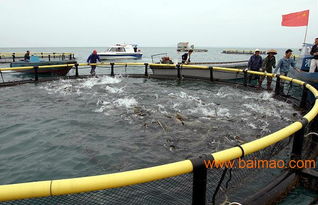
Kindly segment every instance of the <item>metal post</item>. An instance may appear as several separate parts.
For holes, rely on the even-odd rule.
[[[51,61],[51,57],[49,53],[48,57],[49,61]]]
[[[43,52],[41,52],[41,56],[42,60],[44,57],[43,56]]]
[[[145,76],[148,76],[148,63],[143,64],[145,65]]]
[[[111,67],[111,76],[114,76],[114,63],[110,63]]]
[[[177,71],[177,78],[180,79],[181,79],[181,65],[179,64],[176,65]]]
[[[306,108],[307,96],[307,90],[306,85],[308,84],[304,83],[303,88],[302,96],[300,104],[300,106],[298,107],[302,108]]]
[[[318,116],[316,116],[312,121],[311,125],[310,126],[310,131],[317,132],[318,132]],[[316,101],[318,98],[318,96],[316,96]],[[318,136],[317,139],[318,141]]]
[[[298,121],[303,124],[301,130],[297,131],[294,135],[293,145],[292,150],[291,159],[294,160],[300,160],[301,158],[302,150],[304,139],[305,129],[308,124],[308,120],[306,118],[302,118],[302,119]]]
[[[1,70],[0,68],[0,72],[3,83],[4,83],[4,80],[3,75]]]
[[[280,86],[281,88],[280,81],[281,83],[280,79],[281,81],[280,76],[279,74],[277,75],[276,76],[276,82],[275,91],[275,95],[279,95],[280,93],[280,88],[281,90]]]
[[[53,57],[55,60],[55,53],[53,53]]]
[[[193,165],[193,184],[192,201],[192,205],[205,205],[206,203],[207,174],[207,168],[205,165],[204,161],[211,160],[211,162],[214,160],[212,155],[208,154],[210,155],[203,155],[198,158],[194,159],[191,160],[191,161]]]
[[[15,61],[15,53],[12,54],[13,60],[14,63]]]
[[[32,67],[34,68],[35,80],[36,81],[38,81],[38,68],[40,67],[37,66]]]
[[[209,67],[210,73],[210,81],[214,82],[212,81],[214,81],[213,72],[213,67],[211,66]]]
[[[243,71],[244,75],[244,80],[243,84],[246,88],[247,84],[247,80],[248,76],[247,74],[247,70],[245,70]]]
[[[76,73],[75,71],[75,76],[78,77],[79,76],[78,67],[79,64],[77,62],[75,65],[75,69]]]
[[[69,60],[72,60],[72,54],[69,55]]]

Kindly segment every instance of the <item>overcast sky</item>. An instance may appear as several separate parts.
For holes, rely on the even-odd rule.
[[[281,27],[281,15],[294,12],[310,9],[310,18],[307,41],[313,42],[313,38],[318,37],[318,0],[267,0],[263,1],[251,0],[137,0],[50,0],[0,0],[0,29],[0,47],[106,47],[116,43],[136,43],[143,47],[157,46],[164,47],[168,46],[175,47],[179,41],[189,41],[197,46],[218,47],[299,47],[304,39],[305,27]]]

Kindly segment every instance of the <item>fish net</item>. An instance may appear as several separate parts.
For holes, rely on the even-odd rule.
[[[192,204],[193,173],[187,174],[150,182],[117,188],[82,193],[27,199],[3,202],[1,204],[5,205],[12,204],[22,205],[27,204],[66,204],[120,204],[174,204],[178,205],[185,204]],[[207,195],[206,200],[207,204],[226,204],[234,201],[243,202],[248,196],[252,195],[265,186],[276,176],[279,176],[285,169],[249,168],[239,168],[236,166],[232,168],[227,169],[223,168],[210,168],[207,172]],[[262,150],[255,152],[244,157],[244,160],[255,160],[259,159],[264,160],[281,159],[285,161],[289,161],[292,144],[292,136]],[[301,96],[297,94],[302,87],[287,82],[282,82],[281,87],[281,91],[287,96],[291,96],[299,101]],[[303,155],[307,157],[311,149],[305,149],[314,146],[317,148],[317,142],[313,143],[313,137],[307,137],[302,150],[309,150]],[[234,159],[235,165],[238,165],[240,159]],[[122,69],[127,72],[125,65]],[[307,129],[306,134],[311,130]]]
[[[90,204],[94,205],[101,204],[173,204],[178,205],[185,204],[192,204],[193,173],[178,176],[150,182],[117,188],[97,191],[74,194],[27,199],[3,202],[1,204],[5,205],[48,204]],[[234,201],[242,203],[248,197],[254,194],[259,190],[266,186],[272,179],[283,173],[287,169],[251,168],[239,168],[238,164],[240,159],[234,159],[235,164],[234,168],[228,168],[225,172],[225,168],[209,168],[207,172],[207,195],[206,200],[207,204],[227,204]],[[290,158],[291,153],[293,136],[290,137],[266,148],[248,155],[243,158],[245,161],[250,160],[284,160],[286,164]],[[315,126],[311,123],[305,131],[305,138],[303,146],[303,159],[317,158],[317,153],[313,153],[312,150],[317,150],[318,146],[318,136],[309,127]],[[218,184],[220,189],[217,190]]]
[[[111,189],[75,194],[28,199],[4,202],[0,204],[16,204],[20,205],[29,204],[174,204],[178,205],[183,204],[192,204],[192,185],[193,177],[191,173],[178,176],[146,183]],[[213,204],[213,197],[215,194],[215,204],[219,204],[228,201],[238,200],[241,201],[247,196],[255,191],[255,186],[250,182],[254,179],[258,179],[259,183],[258,186],[266,185],[268,180],[259,180],[260,178],[266,176],[263,172],[272,172],[268,174],[272,176],[279,174],[279,170],[239,168],[228,169],[222,182],[220,183],[221,176],[224,172],[224,168],[214,168],[208,169],[207,176],[207,200],[208,204]],[[289,139],[286,139],[262,150],[246,156],[245,160],[251,159],[252,160],[259,159],[270,160],[281,155],[287,158],[286,153],[289,153],[289,148],[290,146]],[[216,190],[219,182],[221,186],[217,193]],[[246,193],[242,193],[242,187],[244,189]],[[237,166],[238,159],[234,161]]]

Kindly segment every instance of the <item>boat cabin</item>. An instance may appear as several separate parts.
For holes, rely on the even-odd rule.
[[[296,63],[296,67],[299,68],[304,71],[309,71],[310,67],[311,60],[313,59],[313,56],[310,55],[311,47],[312,49],[313,44],[304,43],[304,44],[301,50],[300,57],[297,61]]]
[[[107,50],[107,52],[120,53],[131,53],[138,52],[137,45],[123,44],[115,44],[117,45],[113,46]]]

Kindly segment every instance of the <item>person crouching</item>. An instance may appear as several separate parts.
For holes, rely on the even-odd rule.
[[[188,52],[183,54],[182,57],[182,64],[189,64],[191,61],[190,56],[191,58],[191,53],[192,55],[193,51],[191,48]]]

